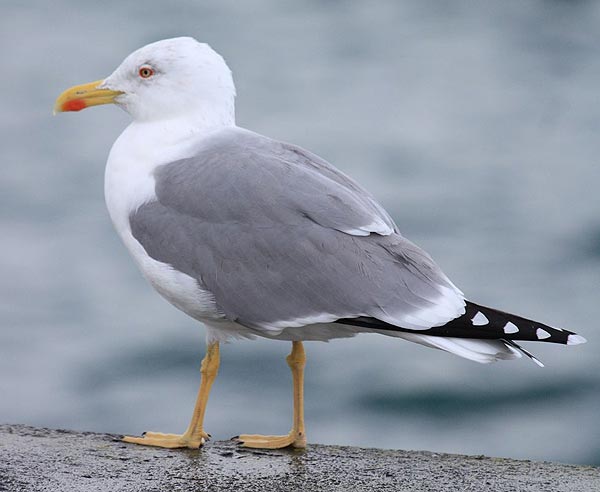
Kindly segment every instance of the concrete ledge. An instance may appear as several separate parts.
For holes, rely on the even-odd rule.
[[[545,491],[600,491],[600,468],[527,461],[409,451],[394,451],[348,447],[313,445],[305,451],[262,451],[239,448],[232,442],[213,442],[198,450],[168,450],[121,443],[115,435],[43,429],[19,425],[0,425],[0,491],[70,491],[241,491],[415,491],[506,492]]]

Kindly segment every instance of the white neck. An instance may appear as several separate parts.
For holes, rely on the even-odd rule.
[[[195,98],[181,99],[164,97],[160,98],[156,97],[152,98],[148,95],[144,96],[149,100],[143,105],[138,100],[125,98],[117,103],[123,109],[130,114],[134,123],[163,123],[168,126],[173,124],[208,129],[217,126],[230,126],[235,124],[235,106],[234,102],[235,92],[218,87],[196,94]]]
[[[134,121],[125,129],[114,144],[109,157],[109,163],[114,154],[127,154],[128,166],[135,165],[154,166],[174,160],[190,156],[204,136],[220,129],[236,126],[233,111],[210,112],[206,110],[199,114],[158,120]]]

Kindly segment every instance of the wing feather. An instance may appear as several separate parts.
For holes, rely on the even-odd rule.
[[[160,166],[155,172],[157,200],[143,205],[130,215],[131,232],[151,257],[191,276],[213,295],[220,310],[230,319],[257,330],[277,331],[315,319],[324,322],[366,316],[409,329],[420,330],[442,325],[465,312],[463,296],[425,252],[399,234],[396,225],[369,193],[325,161],[301,149],[240,129],[229,129],[205,140],[196,156]]]

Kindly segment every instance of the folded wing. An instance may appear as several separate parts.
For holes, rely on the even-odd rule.
[[[299,148],[239,129],[228,129],[206,139],[194,157],[163,165],[155,172],[157,200],[143,205],[130,215],[132,233],[151,257],[189,275],[213,295],[220,311],[229,319],[254,329],[273,333],[287,328],[361,317],[372,318],[410,330],[423,330],[442,325],[464,313],[465,306],[462,294],[447,278],[427,253],[401,236],[390,217],[369,193],[325,161]]]

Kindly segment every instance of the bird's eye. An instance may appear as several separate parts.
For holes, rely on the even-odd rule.
[[[138,72],[140,77],[144,79],[148,79],[154,75],[154,71],[151,67],[147,66],[144,66],[140,67]]]

